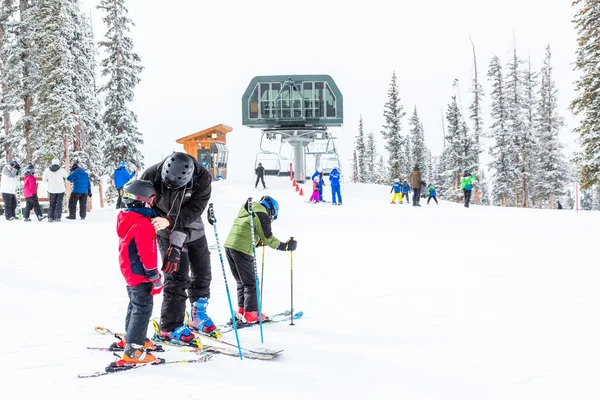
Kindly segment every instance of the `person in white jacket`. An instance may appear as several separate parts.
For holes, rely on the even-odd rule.
[[[47,190],[49,195],[49,199],[48,222],[61,222],[64,195],[66,189],[65,184],[68,174],[65,169],[60,167],[60,162],[56,157],[52,161],[52,165],[45,170],[43,174],[42,180],[47,183]]]
[[[16,215],[16,207],[17,205],[16,192],[20,167],[16,161],[12,161],[3,167],[0,185],[0,190],[2,193],[2,197],[4,204],[4,215],[6,220],[11,221],[15,219]]]

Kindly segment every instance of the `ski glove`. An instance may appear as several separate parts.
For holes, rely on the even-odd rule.
[[[150,293],[153,296],[160,294],[162,291],[164,286],[161,279],[160,278],[156,281],[152,282],[153,286]]]
[[[172,244],[169,248],[163,263],[162,271],[169,274],[175,273],[178,269],[181,255],[182,248]]]
[[[88,193],[88,197],[92,198],[90,197],[92,197],[92,193],[90,193],[92,192]]]
[[[289,238],[286,242],[281,242],[279,248],[278,246],[278,250],[285,251],[295,251],[297,247],[297,241],[294,239]]]

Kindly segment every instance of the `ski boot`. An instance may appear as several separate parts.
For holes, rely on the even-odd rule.
[[[250,312],[245,312],[243,315],[244,319],[247,324],[255,324],[260,322],[259,317],[258,311],[248,311]],[[262,321],[264,322],[268,322],[269,318],[263,314],[261,314],[262,316]]]
[[[203,333],[211,336],[220,337],[220,333],[210,317],[207,315],[206,310],[208,303],[208,298],[198,298],[198,300],[192,304],[191,311],[191,320],[189,324],[192,329]]]
[[[139,364],[156,363],[160,363],[165,361],[156,357],[150,353],[143,349],[141,345],[131,344],[131,343],[126,345],[123,356],[120,360],[116,361],[116,367],[123,367],[135,365]]]
[[[32,220],[29,218],[24,218],[23,221],[25,222],[29,222]]]
[[[179,343],[180,342],[186,343],[190,343],[195,340],[195,335],[184,325],[183,325],[170,332],[160,330],[160,339],[169,342]]]
[[[109,345],[109,349],[113,351],[118,351],[126,349],[126,341],[124,336],[115,333],[115,337],[120,340]],[[142,347],[145,351],[160,352],[164,351],[163,347],[156,344],[150,339],[146,338],[146,339]]]

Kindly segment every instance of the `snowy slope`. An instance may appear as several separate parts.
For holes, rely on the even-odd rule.
[[[285,354],[275,361],[255,361],[215,355],[207,364],[169,365],[86,380],[76,378],[76,374],[97,371],[114,359],[111,354],[84,350],[86,346],[106,346],[113,340],[92,331],[97,324],[122,332],[127,301],[124,282],[117,265],[116,210],[94,210],[85,222],[65,220],[60,224],[0,220],[3,235],[0,268],[1,399],[32,399],[51,394],[63,399],[226,398],[271,399],[327,399],[331,398],[468,400],[531,399],[599,399],[600,389],[595,382],[600,371],[598,269],[590,254],[596,247],[600,213],[470,207],[442,202],[419,208],[389,204],[389,187],[344,184],[344,207],[305,203],[310,193],[298,197],[285,178],[270,178],[268,191],[253,191],[252,182],[215,182],[212,195],[222,243],[239,208],[247,196],[273,195],[281,204],[280,218],[273,225],[274,234],[281,239],[294,235],[300,243],[294,257],[295,308],[306,313],[293,328],[285,323],[265,327],[265,347],[285,348]],[[290,307],[290,254],[266,250],[263,308],[267,315]],[[219,323],[227,320],[229,312],[218,255],[214,252],[210,315]],[[240,331],[242,345],[260,345],[258,328]],[[189,354],[168,351],[165,359],[188,358]],[[209,243],[214,244],[213,229],[207,225]],[[236,286],[226,263],[230,289]],[[155,304],[155,316],[160,312],[160,295]]]

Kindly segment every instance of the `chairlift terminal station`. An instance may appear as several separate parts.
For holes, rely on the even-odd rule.
[[[268,160],[269,168],[265,167],[265,172],[270,175],[288,175],[290,172],[282,172],[281,160],[292,160],[294,176],[297,182],[303,183],[306,175],[306,155],[313,155],[315,159],[315,169],[321,167],[326,174],[334,167],[340,168],[338,155],[333,136],[326,130],[330,127],[340,127],[343,123],[343,95],[330,75],[278,75],[276,76],[258,76],[253,78],[242,97],[242,125],[262,130],[260,151],[255,161],[255,167],[262,158]],[[280,140],[280,153],[266,150],[263,143],[263,139],[272,140]],[[282,154],[284,144],[289,144],[293,150],[289,158]]]

